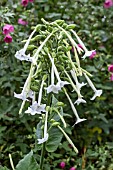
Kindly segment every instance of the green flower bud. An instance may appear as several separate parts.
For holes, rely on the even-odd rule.
[[[64,103],[62,102],[57,102],[57,105],[60,106],[64,106]]]
[[[59,122],[55,122],[51,124],[53,125],[51,126],[57,126],[61,124]]]
[[[34,48],[38,48],[34,45],[29,45],[27,48],[27,50],[33,50]]]
[[[31,86],[33,85],[30,86],[31,90],[32,90],[36,92],[40,91],[38,90],[40,89],[36,86]]]
[[[71,24],[67,26],[66,29],[73,29],[77,26],[75,24]]]

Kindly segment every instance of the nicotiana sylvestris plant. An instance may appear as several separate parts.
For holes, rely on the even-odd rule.
[[[29,62],[31,65],[28,77],[27,78],[20,94],[14,93],[14,97],[21,99],[22,103],[18,114],[28,114],[32,116],[37,115],[40,121],[38,123],[36,133],[36,142],[39,147],[40,145],[41,153],[39,167],[40,170],[43,170],[44,164],[44,155],[45,151],[52,152],[56,150],[58,146],[61,141],[63,134],[65,137],[72,146],[74,150],[78,153],[78,151],[74,144],[65,131],[67,125],[63,115],[63,106],[65,103],[65,101],[58,101],[61,93],[64,93],[65,97],[65,100],[67,100],[74,114],[75,120],[74,126],[81,122],[85,121],[87,118],[81,118],[76,108],[76,106],[83,103],[87,105],[85,98],[81,93],[82,87],[89,85],[94,93],[90,100],[94,100],[97,96],[98,98],[102,94],[102,90],[97,90],[94,85],[90,79],[92,75],[81,67],[79,57],[79,53],[83,59],[90,56],[95,50],[88,51],[84,44],[77,34],[75,30],[74,31],[75,25],[73,24],[68,25],[62,20],[57,20],[51,23],[47,22],[42,18],[42,23],[34,27],[32,32],[28,39],[29,40],[24,40],[25,44],[23,48],[16,52],[15,57],[23,62]],[[74,102],[72,101],[69,90],[68,85],[73,89],[70,93],[75,93],[77,94]],[[26,102],[30,104],[26,111],[24,108]],[[86,82],[80,82],[80,77],[83,76]],[[78,44],[81,44],[83,48],[80,48]],[[73,46],[74,53],[72,53],[72,48]]]

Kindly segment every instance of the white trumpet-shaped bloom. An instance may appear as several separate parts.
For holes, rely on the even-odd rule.
[[[81,103],[86,103],[86,101],[80,97],[78,97],[78,99],[73,103],[79,105]]]
[[[65,81],[63,81],[61,80],[57,69],[52,58],[50,54],[48,52],[48,55],[52,64],[52,66],[53,68],[58,81],[57,86],[61,88],[65,86],[63,85],[71,84],[69,82]]]
[[[73,78],[76,84],[77,89],[80,90],[82,90],[80,89],[88,83],[81,82],[83,83],[79,83],[77,77],[76,73],[75,73],[74,69],[70,71]]]
[[[36,27],[33,32],[32,32],[24,46],[24,48],[16,52],[15,57],[20,60],[22,61],[26,60],[24,61],[28,61],[33,62],[33,58],[29,56],[31,55],[30,54],[26,55],[25,53],[29,44],[32,37],[36,31]]]
[[[74,125],[73,126],[76,124],[80,123],[81,122],[87,120],[85,118],[81,119],[79,116],[75,107],[68,94],[64,88],[64,91],[67,97],[72,109],[74,114],[75,114],[77,120],[76,121]]]
[[[57,85],[52,84],[46,88],[47,92],[48,93],[52,92],[58,94],[59,90],[61,90],[61,87]]]
[[[79,37],[75,31],[73,30],[71,30],[77,39],[82,48],[85,52],[85,53],[82,58],[85,59],[86,57],[90,57],[92,54],[93,53],[97,50],[93,50],[89,51],[88,50],[81,39]]]
[[[28,101],[27,97],[28,98],[31,98],[32,100],[34,93],[32,90],[29,90],[28,94],[25,90],[24,92],[24,88],[20,94],[16,94],[14,91],[14,97],[15,97],[24,101]]]
[[[26,113],[30,113],[32,115],[38,114],[42,114],[42,112],[46,112],[45,108],[46,106],[46,104],[39,105],[36,101],[34,102],[33,103],[30,107],[27,108],[29,109],[24,112]]]
[[[49,133],[45,134],[44,138],[40,139],[36,139],[38,140],[38,144],[41,144],[47,141],[48,139],[48,134]]]
[[[41,139],[36,139],[38,140],[38,144],[41,144],[47,141],[48,140],[48,136],[49,136],[47,132],[47,123],[48,115],[48,111],[46,111],[46,114],[45,117],[46,115],[45,119],[44,132],[44,137]]]
[[[94,92],[94,96],[89,100],[93,100],[97,97],[100,97],[102,93],[102,90],[97,90],[94,85],[90,79],[85,72],[84,75],[89,85],[92,89]]]
[[[86,57],[90,57],[95,51],[96,53],[96,50],[87,51],[89,50],[85,51],[85,54],[80,58],[85,59]]]
[[[54,70],[53,65],[52,63],[51,74],[51,85],[50,85],[46,88],[45,89],[47,90],[47,94],[48,93],[52,92],[58,94],[58,91],[61,90],[61,89],[60,85],[56,84],[55,86],[54,81]],[[52,59],[53,61],[54,63],[54,59]]]
[[[40,114],[42,113],[40,112],[46,112],[45,108],[46,106],[46,104],[41,104],[42,95],[42,91],[44,83],[44,80],[42,80],[41,86],[39,91],[38,102],[38,104],[35,100],[33,103],[30,107],[27,108],[29,109],[24,112],[26,113],[30,113],[32,115],[37,114],[35,113]]]
[[[26,96],[26,92],[22,91],[22,93],[18,94],[17,95],[14,91],[14,97],[22,100],[25,101],[27,100]]]
[[[100,97],[102,93],[102,90],[97,90],[93,92],[95,92],[94,96],[89,100],[93,100],[97,97]]]

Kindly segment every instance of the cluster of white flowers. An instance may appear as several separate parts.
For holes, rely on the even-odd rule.
[[[37,67],[38,57],[39,53],[48,40],[53,34],[53,32],[43,41],[36,51],[36,52],[32,58],[29,53],[28,55],[25,54],[29,44],[32,37],[36,31],[36,27],[29,37],[23,49],[20,50],[16,52],[15,57],[20,60],[23,61],[23,60],[32,62],[31,63],[31,70],[21,93],[22,94],[18,94],[14,93],[14,97],[18,98],[23,100],[24,102],[22,105],[21,110],[22,112],[22,108],[24,105],[25,101],[29,101],[29,98],[33,99],[32,100],[32,105],[24,112],[32,115],[39,114],[45,114],[45,116],[44,137],[42,139],[38,139],[38,143],[40,144],[47,141],[48,140],[47,125],[48,112],[46,109],[46,104],[41,104],[42,99],[42,95],[43,89],[45,89],[47,94],[52,93],[58,94],[60,92],[59,91],[63,90],[65,94],[76,117],[76,121],[74,125],[81,122],[87,120],[84,118],[80,118],[74,105],[75,104],[79,105],[81,103],[86,103],[86,102],[81,94],[81,89],[82,87],[87,85],[87,83],[88,83],[94,92],[94,96],[90,99],[93,100],[97,97],[98,97],[102,94],[102,90],[97,90],[87,74],[87,70],[86,73],[80,66],[80,64],[78,56],[76,52],[76,48],[78,53],[80,53],[84,51],[85,53],[82,58],[85,59],[85,58],[90,56],[95,50],[89,51],[87,49],[82,41],[78,36],[76,32],[72,30],[71,31],[75,36],[79,44],[81,44],[82,48],[82,49],[78,46],[76,42],[72,39],[71,35],[65,30],[57,24],[55,25],[62,31],[63,31],[70,41],[74,47],[76,61],[78,68],[76,68],[71,58],[70,52],[67,52],[67,58],[70,62],[72,66],[69,71],[68,73],[64,67],[64,72],[66,76],[68,79],[68,81],[61,80],[59,71],[58,70],[56,64],[55,66],[54,58],[49,51],[49,49],[47,53],[51,67],[51,76],[50,74],[51,79],[51,83],[48,87],[44,88],[45,79],[44,81],[42,77],[42,80],[38,96],[38,101],[35,100],[35,92],[33,92],[30,88],[31,79],[34,73],[35,67]],[[65,85],[70,85],[74,88],[72,90],[76,92],[78,97],[74,104],[73,103],[66,90]],[[78,72],[79,71],[81,76],[83,74],[87,81],[88,82],[86,83],[82,82],[81,84],[78,80],[77,70]],[[68,46],[68,42],[64,41],[67,46]],[[63,122],[65,121],[64,120],[61,116]],[[57,83],[54,82],[58,81],[57,82]]]

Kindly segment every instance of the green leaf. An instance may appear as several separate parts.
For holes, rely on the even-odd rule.
[[[30,152],[30,153],[25,156],[22,160],[20,160],[16,167],[16,170],[38,170],[39,168],[39,167],[36,161],[33,156],[33,151]]]
[[[4,167],[0,166],[0,170],[10,170],[6,167]]]
[[[52,127],[49,132],[49,138],[47,142],[46,143],[46,150],[49,152],[54,152],[57,148],[59,146],[59,142],[60,143],[63,136],[63,135],[57,127]]]

